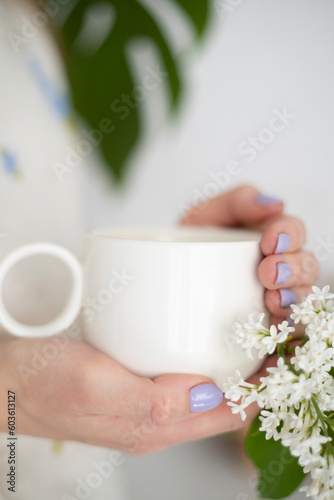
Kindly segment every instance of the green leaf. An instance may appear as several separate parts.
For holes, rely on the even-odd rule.
[[[169,43],[159,28],[159,24],[138,0],[79,0],[69,13],[62,28],[64,43],[67,54],[68,70],[74,106],[77,111],[86,121],[91,129],[101,129],[101,120],[111,119],[113,126],[112,132],[103,134],[101,148],[110,170],[116,179],[120,179],[123,175],[128,158],[143,133],[143,122],[141,113],[142,99],[135,96],[135,89],[139,84],[143,89],[143,82],[136,81],[127,57],[128,44],[139,38],[147,40],[158,50],[159,59],[151,70],[162,75],[157,81],[157,85],[163,85],[170,97],[170,111],[176,109],[182,95],[182,79],[179,65]],[[92,6],[102,3],[110,4],[115,11],[115,22],[101,45],[95,50],[79,50],[75,43],[85,23],[87,14]],[[176,0],[197,28],[198,34],[202,33],[208,18],[208,0]],[[149,91],[144,99],[149,98]]]
[[[291,455],[288,448],[282,446],[280,442],[273,439],[266,440],[264,432],[259,430],[261,422],[258,416],[252,423],[245,441],[245,448],[247,453],[259,471],[259,478],[257,488],[260,498],[277,499],[286,498],[296,490],[305,477],[303,471],[296,458]]]
[[[184,9],[193,22],[197,30],[198,35],[202,35],[207,24],[209,15],[209,0],[173,0],[177,3]]]

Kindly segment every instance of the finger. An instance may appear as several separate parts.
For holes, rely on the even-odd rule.
[[[126,451],[136,455],[144,454],[159,451],[168,447],[186,442],[198,440],[213,436],[227,432],[231,432],[239,430],[249,425],[259,412],[259,408],[256,403],[251,404],[247,409],[247,417],[245,421],[242,421],[239,415],[232,414],[231,409],[227,402],[223,402],[220,407],[213,410],[207,414],[201,414],[192,419],[187,419],[169,426],[160,427],[151,434],[142,435],[141,440],[133,440],[130,447]]]
[[[143,377],[138,377],[110,358],[95,351],[94,359],[87,359],[76,378],[80,387],[77,391],[77,412],[83,414],[108,414],[139,421],[146,419],[151,419],[159,425],[163,425],[189,417],[195,412],[208,410],[221,402],[223,396],[219,388],[207,377],[196,375],[173,374],[160,376],[153,380]]]
[[[260,409],[256,403],[251,404],[246,410],[247,419],[243,422],[239,415],[232,414],[231,407],[227,404],[228,400],[225,400],[220,406],[208,413],[204,413],[195,417],[194,419],[187,419],[169,426],[154,429],[151,434],[145,435],[142,431],[140,440],[138,429],[137,432],[132,431],[133,436],[137,434],[138,439],[132,441],[132,447],[129,451],[135,454],[141,454],[154,451],[157,451],[166,447],[184,442],[201,439],[226,432],[230,432],[238,430],[248,426],[258,413]],[[250,378],[249,383],[260,384],[260,377],[267,375],[266,368],[270,366],[274,366],[277,362],[277,356],[270,356],[265,361],[260,370]]]
[[[221,195],[197,206],[188,212],[182,221],[183,224],[202,225],[227,226],[249,226],[281,213],[283,209],[283,204],[281,200],[266,196],[260,194],[258,190],[251,186],[241,186],[234,190]]]
[[[264,255],[276,254],[286,252],[294,252],[301,249],[306,240],[306,230],[302,221],[296,217],[290,216],[279,216],[273,223],[272,220],[267,221],[257,228],[259,230],[264,230],[261,238],[260,247]]]
[[[311,286],[301,286],[299,287],[287,288],[283,288],[276,290],[267,290],[265,293],[265,303],[268,310],[273,314],[281,318],[287,318],[291,313],[291,304],[296,304],[301,302],[302,298],[306,297],[311,291]]]
[[[154,452],[184,442],[196,440],[223,433],[243,428],[249,424],[259,411],[256,404],[250,405],[247,410],[247,421],[242,421],[239,415],[232,414],[230,406],[224,401],[220,406],[206,413],[194,414],[192,418],[185,419],[181,421],[161,426],[152,419],[145,419],[140,422],[136,422],[120,417],[105,414],[99,415],[87,415],[78,420],[76,426],[71,431],[69,439],[114,449],[137,455]],[[38,427],[30,435],[40,435],[40,431]],[[59,433],[59,439],[64,439],[64,434]]]
[[[275,290],[281,288],[289,289],[293,287],[308,285],[312,285],[316,280],[318,276],[318,264],[313,254],[303,251],[290,254],[280,254],[268,256],[262,260],[258,268],[258,276],[264,287],[271,290]]]
[[[247,419],[244,423],[239,416],[232,414],[230,406],[225,401],[209,412],[193,414],[193,418],[183,420],[167,425],[162,425],[153,418],[147,418],[141,421],[135,422],[130,419],[108,415],[85,415],[77,427],[76,439],[82,441],[106,447],[119,449],[134,454],[141,454],[156,451],[175,444],[192,440],[196,440],[224,432],[228,432],[245,427],[255,417],[259,410],[256,404],[250,405],[247,409]],[[260,376],[266,375],[265,368],[273,365],[274,357],[270,356],[265,362],[260,371],[251,378],[250,382],[258,384]]]

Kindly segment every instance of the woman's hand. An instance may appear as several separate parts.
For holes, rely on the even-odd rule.
[[[135,454],[151,452],[176,444],[235,429],[244,425],[238,416],[233,415],[225,402],[221,403],[222,393],[208,378],[196,375],[165,375],[152,379],[135,376],[109,357],[82,342],[69,340],[66,346],[57,350],[53,338],[41,339],[22,339],[3,341],[0,346],[0,430],[7,433],[7,390],[13,391],[16,395],[16,433],[62,440],[72,440],[116,449]]]
[[[56,355],[44,356],[44,361],[37,367],[32,360],[52,351],[53,339],[19,339],[3,341],[0,347],[0,430],[7,431],[7,390],[16,391],[17,433],[45,437],[60,440],[73,440],[117,449],[131,453],[140,454],[159,450],[168,446],[242,428],[257,414],[258,408],[255,403],[248,408],[248,419],[244,422],[234,414],[224,400],[221,404],[221,393],[211,380],[199,375],[163,375],[153,380],[136,376],[110,358],[84,343],[71,340]],[[317,276],[317,266],[315,258],[309,253],[302,250],[305,239],[305,229],[300,220],[282,214],[283,206],[282,202],[259,196],[253,187],[241,187],[195,208],[187,215],[183,222],[198,225],[211,225],[245,227],[262,231],[261,246],[264,257],[258,269],[259,276],[266,290],[266,304],[275,316],[284,317],[289,313],[288,304],[306,295]],[[255,382],[272,361],[269,357],[259,373],[250,380]]]
[[[318,266],[315,257],[310,253],[301,249],[306,239],[305,227],[301,220],[292,216],[283,214],[283,202],[273,198],[261,195],[253,186],[243,186],[217,197],[193,208],[183,219],[183,224],[242,227],[257,230],[262,232],[260,247],[264,256],[258,268],[258,276],[266,290],[265,295],[265,302],[268,309],[275,317],[273,321],[287,317],[290,313],[290,304],[298,302],[311,292],[310,287],[316,281],[318,274]]]

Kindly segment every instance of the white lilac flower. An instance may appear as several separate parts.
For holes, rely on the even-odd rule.
[[[302,401],[309,400],[314,393],[317,392],[317,388],[316,381],[312,378],[307,378],[305,374],[302,373],[299,377],[299,380],[293,384],[291,384],[292,391],[291,396],[291,400],[294,404]]]
[[[301,442],[309,437],[309,430],[303,428],[300,430],[295,430],[291,432],[281,432],[280,436],[283,446],[289,447],[292,455],[297,456],[296,451],[299,447]]]
[[[274,379],[276,375],[280,377],[285,375],[289,370],[288,365],[287,365],[282,357],[280,357],[277,362],[277,365],[272,367],[268,367],[267,370],[268,373],[271,374]]]
[[[306,496],[318,500],[333,500],[333,489],[334,485],[333,481],[334,475],[334,471],[333,456],[329,456],[326,460],[321,462],[321,463],[318,467],[314,467],[310,472],[311,472],[312,481],[311,485],[300,488],[300,492],[305,492]]]
[[[334,348],[328,348],[326,344],[323,341],[321,344],[321,350],[319,349],[315,351],[314,355],[317,361],[317,366],[322,369],[326,371],[330,371],[330,370],[334,365]]]
[[[319,301],[320,303],[321,304],[325,304],[326,301],[334,298],[334,294],[333,293],[329,293],[330,287],[327,285],[321,289],[315,286],[312,287],[313,294],[309,294],[308,298],[313,301]]]
[[[288,336],[288,332],[284,328],[283,331],[278,332],[276,326],[272,325],[270,328],[270,335],[268,336],[264,336],[261,341],[263,345],[265,345],[268,353],[271,354],[276,350],[277,344],[285,342]]]
[[[235,339],[237,343],[242,345],[242,347],[246,352],[247,356],[251,359],[253,359],[255,348],[259,351],[256,355],[261,359],[267,354],[267,350],[263,346],[261,343],[262,338],[269,334],[269,330],[262,324],[265,318],[265,313],[257,314],[253,313],[248,317],[248,322],[243,325],[237,322],[233,326],[233,330],[235,335]]]
[[[277,415],[275,412],[270,412],[266,410],[262,410],[260,416],[261,424],[260,431],[264,431],[266,434],[266,438],[267,440],[277,434],[277,427],[279,427],[281,420]]]
[[[244,329],[256,332],[261,332],[266,333],[267,329],[263,326],[263,322],[265,318],[265,314],[264,313],[256,314],[258,313],[253,313],[249,315],[248,322],[243,325]]]
[[[334,308],[334,300],[327,300],[326,303],[326,312],[328,320],[333,318]]]
[[[234,376],[229,377],[226,383],[223,384],[223,388],[226,398],[232,401],[237,401],[241,398],[250,394],[250,390],[256,387],[254,384],[250,384],[244,381],[244,380],[241,376],[240,371],[237,370]]]
[[[295,367],[296,370],[303,370],[307,374],[311,374],[316,369],[320,369],[325,371],[329,371],[334,365],[334,348],[328,347],[328,343],[320,340],[316,343],[314,342],[305,344],[301,349],[298,345],[295,350],[295,355],[291,362]]]
[[[319,454],[323,447],[323,444],[331,440],[331,439],[332,438],[323,436],[318,433],[312,435],[307,439],[301,443],[301,449],[305,450],[309,450],[312,454]]]
[[[295,411],[289,412],[288,416],[287,417],[284,421],[285,426],[284,424],[283,432],[287,430],[288,432],[295,429],[297,431],[301,430],[304,426],[305,424],[303,410],[304,404],[299,411],[298,413],[295,413]]]
[[[256,347],[258,350],[258,357],[259,359],[263,359],[268,353],[267,346],[266,346],[262,344],[258,344]]]
[[[312,318],[316,316],[317,313],[313,306],[312,301],[308,299],[304,300],[300,305],[291,304],[291,309],[292,307],[293,312],[290,316],[291,319],[294,320],[294,323],[297,324],[300,322],[305,325],[306,325],[310,322]]]
[[[326,327],[327,328],[322,331],[322,338],[326,340],[334,347],[334,321],[332,321],[332,320],[327,322]]]
[[[328,318],[326,316],[326,312],[324,317],[324,315],[323,310],[313,317],[311,322],[307,326],[307,331],[308,337],[313,337],[314,335],[317,339],[320,335],[322,338],[323,333],[326,329],[326,326],[328,322]]]
[[[306,348],[297,346],[295,350],[295,354],[294,358],[292,358],[291,362],[294,367],[297,371],[302,370],[308,375],[313,371],[316,365],[315,359],[313,354],[311,350],[307,350]]]
[[[258,335],[257,331],[253,331],[249,329],[244,329],[243,326],[236,322],[233,327],[235,338],[236,343],[241,344],[243,349],[246,350],[247,356],[251,359],[253,359],[254,348],[258,341]]]
[[[318,492],[319,494],[320,484],[320,480],[316,480],[318,481],[313,481],[311,485],[305,486],[300,488],[300,492],[304,492],[306,496],[307,497],[318,498],[319,500]],[[328,500],[324,498],[323,498],[322,500]]]
[[[289,325],[288,321],[283,321],[282,323],[278,325],[278,330],[280,330],[282,334],[286,334],[287,337],[286,338],[293,332],[295,331],[295,328]]]
[[[249,395],[245,397],[245,402],[247,405],[248,406],[253,403],[256,402],[259,407],[259,408],[263,408],[266,404],[266,395],[258,392],[258,390],[254,388],[255,389],[251,389],[251,391]]]
[[[226,403],[230,406],[231,406],[231,410],[233,414],[240,414],[240,417],[242,421],[246,420],[246,412],[244,411],[244,407],[245,408],[243,404],[238,405],[234,403],[230,402]]]
[[[334,445],[328,428],[332,425],[334,410],[334,379],[331,371],[334,366],[334,296],[326,286],[322,290],[314,286],[311,294],[298,305],[292,305],[293,312],[290,317],[296,323],[302,323],[305,327],[305,333],[298,346],[289,348],[290,334],[295,330],[285,321],[277,327],[272,326],[268,329],[263,325],[264,315],[254,314],[250,316],[247,323],[243,325],[239,323],[234,326],[234,333],[237,341],[251,357],[256,353],[258,357],[274,353],[278,348],[279,358],[276,366],[267,368],[267,376],[261,377],[259,386],[245,382],[238,371],[235,377],[230,377],[224,387],[226,397],[233,413],[245,420],[247,407],[255,402],[262,408],[260,416],[261,424],[260,430],[265,432],[267,439],[281,440],[282,444],[290,449],[291,454],[297,458],[305,474],[311,474],[312,485],[301,488],[305,495],[315,500],[334,500]],[[287,353],[292,354],[291,359],[286,358]]]
[[[235,375],[233,376],[228,377],[227,382],[231,389],[234,389],[239,386],[244,384],[245,383],[243,378],[239,370],[238,369],[235,373]]]

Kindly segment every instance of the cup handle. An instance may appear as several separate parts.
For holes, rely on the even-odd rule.
[[[50,336],[61,332],[67,328],[72,324],[79,313],[82,301],[83,281],[83,274],[81,266],[77,258],[70,252],[61,246],[49,243],[35,243],[20,247],[9,254],[0,263],[0,324],[5,330],[14,335],[24,337],[41,337]],[[56,318],[49,322],[38,326],[32,326],[21,323],[10,315],[4,303],[3,296],[3,290],[5,279],[9,271],[19,262],[28,257],[36,255],[43,255],[52,256],[63,262],[68,268],[72,277],[72,290],[67,303],[64,308]]]

